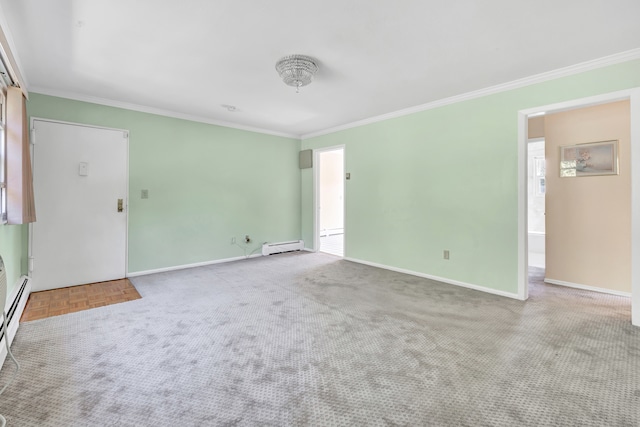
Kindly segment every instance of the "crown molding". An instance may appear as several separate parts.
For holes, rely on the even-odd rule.
[[[374,123],[404,116],[440,107],[460,102],[474,99],[535,84],[592,70],[633,60],[640,59],[640,47],[631,50],[588,61],[562,68],[542,73],[505,83],[474,91],[438,100],[428,103],[404,109],[326,129],[301,135],[302,140],[308,139]]]
[[[40,87],[31,87],[30,91],[36,93],[130,110],[202,123],[276,136],[304,140],[370,124],[416,113],[490,95],[585,72],[592,70],[633,60],[640,59],[640,48],[627,51],[527,77],[509,82],[411,107],[326,129],[301,135],[242,125],[236,123],[224,121],[162,109],[81,94],[67,91],[63,91]]]
[[[196,122],[231,128],[241,130],[276,136],[296,139],[299,140],[301,135],[275,131],[267,129],[243,125],[235,123],[213,119],[205,117],[181,113],[174,111],[124,102],[67,91],[56,90],[42,87],[33,87],[29,90],[34,93],[68,99],[102,105],[146,113]]]

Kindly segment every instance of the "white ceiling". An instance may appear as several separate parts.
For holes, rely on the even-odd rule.
[[[530,76],[640,47],[640,1],[636,0],[393,0],[326,0],[314,2],[301,0],[244,1],[240,0],[0,0],[0,4],[30,91],[80,97],[91,97],[152,108],[289,135],[303,135]],[[280,57],[295,53],[316,57],[321,67],[314,82],[299,93],[282,83],[273,66]],[[228,112],[222,104],[236,105],[237,112]]]

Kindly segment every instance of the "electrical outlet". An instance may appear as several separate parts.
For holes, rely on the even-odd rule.
[[[235,244],[236,243],[236,239],[237,238],[233,237],[231,239],[231,244]]]
[[[147,189],[142,189],[141,192],[141,199],[147,199],[149,198],[149,194]]]
[[[251,239],[249,235],[245,235],[245,243],[251,243]]]
[[[450,258],[450,251],[448,250],[444,250],[443,255],[443,256],[445,260],[449,260]]]

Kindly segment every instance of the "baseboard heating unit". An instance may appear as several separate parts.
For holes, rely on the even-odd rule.
[[[286,252],[296,251],[300,251],[304,249],[304,243],[301,239],[297,241],[284,242],[276,243],[265,243],[262,247],[262,255],[264,256]]]
[[[31,279],[26,276],[19,277],[19,279],[10,296],[5,307],[7,318],[7,327],[8,333],[6,335],[4,329],[0,320],[0,367],[1,367],[7,355],[4,339],[8,337],[9,341],[9,344],[11,344],[17,332],[20,318],[25,308],[31,289]]]

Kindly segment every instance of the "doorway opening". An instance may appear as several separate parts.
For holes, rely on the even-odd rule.
[[[640,173],[636,173],[640,167],[640,126],[634,125],[640,122],[640,87],[596,96],[537,107],[519,111],[518,130],[518,196],[518,297],[525,301],[529,295],[528,283],[529,273],[529,246],[528,207],[529,203],[528,186],[529,169],[528,154],[529,118],[538,114],[560,113],[622,101],[627,101],[627,109],[630,119],[630,130],[626,154],[627,168],[626,173],[630,174],[630,207],[630,230],[627,232],[630,240],[630,252],[625,256],[630,260],[631,320],[633,325],[640,326],[640,232]],[[550,150],[548,136],[545,134],[547,178],[562,179],[560,173],[560,149]],[[548,260],[559,258],[550,252],[548,238],[545,249],[547,256],[545,267],[548,275],[550,266]],[[595,178],[575,178],[571,185],[595,184]],[[545,231],[549,236],[556,235],[550,230],[548,221],[552,204],[547,202]],[[552,191],[550,182],[545,181],[545,190],[547,199]],[[545,277],[545,282],[570,286],[575,283],[556,283]],[[569,255],[575,254],[576,250],[571,249]],[[584,289],[591,290],[588,286],[579,286]],[[621,233],[609,233],[609,235],[616,236]],[[569,197],[560,200],[574,200]],[[585,265],[592,265],[589,261]],[[573,242],[574,238],[567,241]],[[592,206],[600,206],[596,203]]]
[[[545,268],[545,237],[546,233],[545,224],[545,204],[546,182],[545,138],[535,138],[528,140],[527,146],[528,150],[528,256],[528,266],[543,269]]]
[[[333,147],[315,151],[316,163],[316,250],[338,256],[344,257],[344,238],[345,234],[344,211],[344,147]]]

